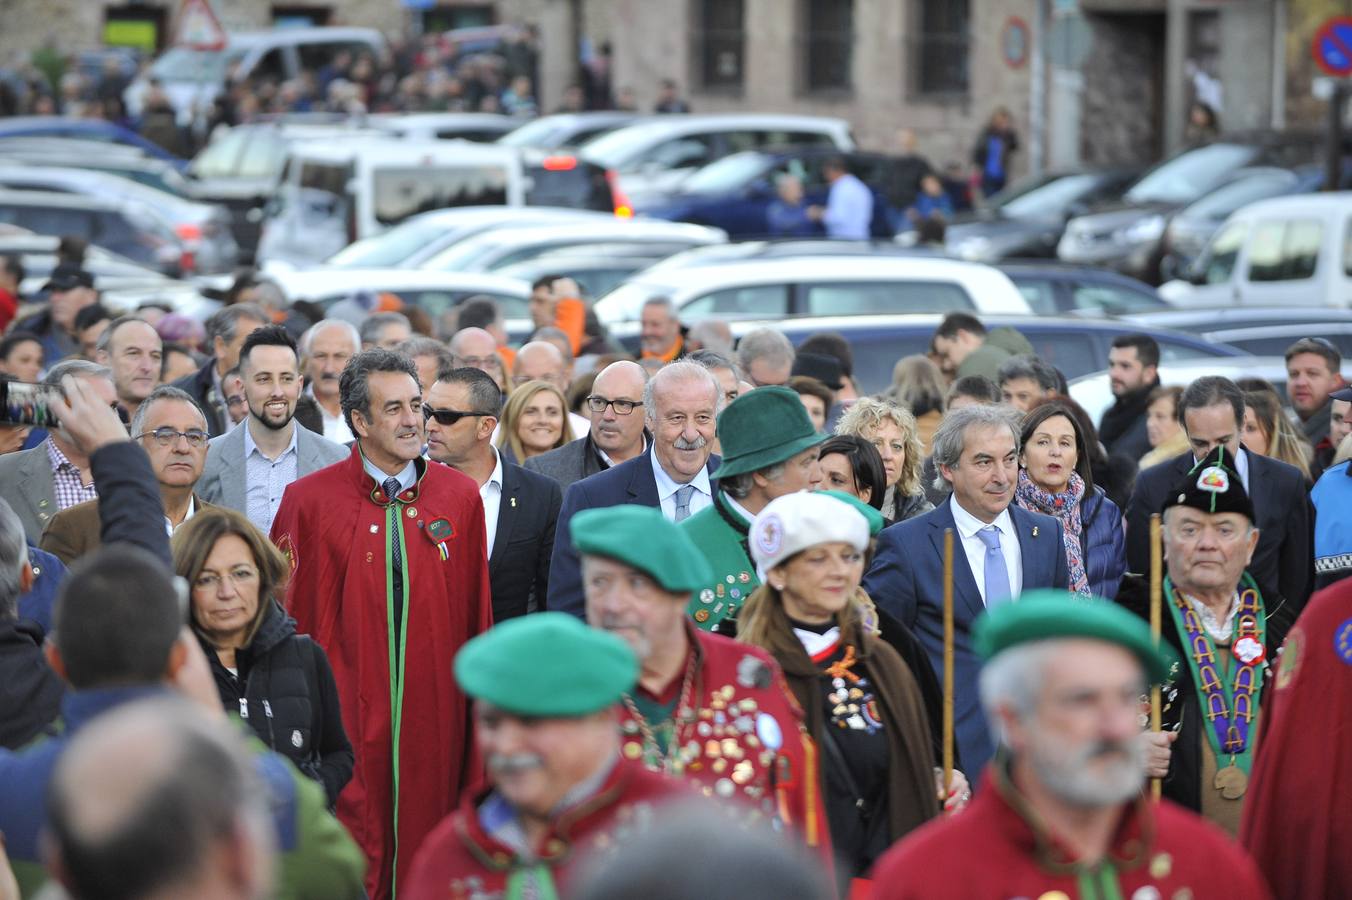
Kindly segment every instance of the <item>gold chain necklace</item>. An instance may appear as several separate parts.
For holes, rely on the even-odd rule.
[[[631,695],[627,693],[623,695],[623,702],[638,728],[643,742],[643,754],[649,766],[660,766],[660,770],[667,774],[672,774],[671,761],[673,753],[678,747],[677,735],[681,727],[694,719],[690,695],[696,669],[696,656],[692,647],[672,719],[672,731],[664,754],[652,726],[638,708]]]

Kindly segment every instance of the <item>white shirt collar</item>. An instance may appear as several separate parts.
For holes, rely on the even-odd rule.
[[[490,444],[495,457],[495,467],[488,480],[480,490],[487,489],[490,485],[496,485],[500,492],[503,486],[503,477],[504,469],[501,454]]]
[[[598,454],[608,467],[613,467],[617,464],[608,454],[593,442],[593,446]],[[646,437],[641,437],[641,442],[640,455],[648,449]]]
[[[664,469],[654,452],[650,454],[651,463],[655,479],[659,501],[663,501],[675,494],[684,485],[673,480]],[[688,483],[707,496],[711,496],[711,490],[707,465],[701,467],[696,476]]]
[[[244,430],[244,450],[246,459],[252,456],[255,451],[266,460],[267,458],[258,447],[252,436],[250,425],[252,417],[246,419],[240,425]],[[278,459],[292,452],[296,452],[298,445],[298,428],[294,419],[290,422],[292,429],[291,438],[287,448],[279,455]]]
[[[840,632],[839,627],[834,626],[823,633],[818,633],[794,627],[793,632],[803,646],[809,657],[814,657],[834,647],[840,640]]]
[[[975,536],[978,531],[989,526],[968,512],[959,504],[955,494],[950,499],[950,505],[955,524],[955,528],[963,539],[969,539]],[[994,526],[1004,535],[1012,535],[1014,531],[1010,514],[1007,507],[990,525]]]
[[[409,461],[403,470],[393,477],[385,473],[372,463],[363,453],[362,457],[363,467],[366,473],[371,476],[378,486],[382,485],[387,478],[394,477],[400,481],[400,494],[412,487],[416,480],[416,469],[413,461]]]
[[[186,513],[183,520],[180,524],[180,526],[190,520],[195,514],[195,498],[190,494],[189,503]],[[166,514],[164,518],[167,535],[172,537],[175,527]]]
[[[724,491],[722,494],[724,500],[729,506],[734,511],[745,520],[749,526],[754,520],[756,516],[752,514],[731,495]]]

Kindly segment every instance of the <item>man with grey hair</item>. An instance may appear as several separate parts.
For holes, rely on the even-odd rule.
[[[246,336],[271,321],[266,312],[255,304],[235,304],[224,307],[211,315],[205,322],[206,342],[212,348],[212,356],[196,373],[173,382],[173,386],[187,392],[202,410],[207,419],[209,435],[213,437],[224,433],[230,420],[228,416],[221,384],[225,374],[238,367],[240,349]]]
[[[646,383],[643,398],[645,413],[652,439],[649,449],[638,457],[572,484],[565,492],[553,551],[547,607],[582,617],[586,614],[578,553],[572,543],[569,521],[580,510],[634,503],[659,509],[666,518],[677,523],[710,506],[718,483],[710,475],[722,460],[711,452],[723,390],[710,372],[697,363],[681,360],[665,366]]]
[[[97,497],[88,458],[64,428],[58,427],[49,430],[47,438],[32,449],[0,456],[0,499],[7,501],[22,523],[29,543],[37,544],[51,518],[62,510]],[[110,407],[118,405],[110,369],[82,359],[67,359],[50,368],[42,383],[59,390],[62,378],[68,375],[87,383]]]
[[[140,405],[158,385],[163,351],[163,342],[156,330],[144,320],[131,316],[123,316],[112,321],[97,341],[96,362],[111,369],[119,404],[129,416],[134,416]]]
[[[308,384],[306,390],[315,400],[323,419],[323,436],[333,442],[346,445],[352,443],[354,437],[343,414],[339,386],[340,376],[348,361],[361,350],[361,338],[355,326],[343,319],[327,318],[310,327],[301,337],[300,348],[305,374]]]
[[[908,900],[931,897],[1091,897],[1174,898],[1198,895],[1259,900],[1270,894],[1255,864],[1235,845],[1187,811],[1142,797],[1147,772],[1140,721],[1141,697],[1150,682],[1162,682],[1177,658],[1171,651],[1157,649],[1145,623],[1107,601],[1074,599],[1064,591],[1037,591],[1015,604],[995,609],[978,623],[975,641],[987,664],[981,674],[981,701],[1005,750],[985,772],[985,787],[961,816],[945,819],[897,844],[878,861],[873,873],[875,896],[882,900]],[[979,848],[982,864],[972,865],[973,848]]]
[[[676,307],[670,298],[655,296],[648,299],[642,307],[640,321],[640,343],[642,358],[655,358],[667,363],[685,356],[688,350]]]
[[[951,497],[932,511],[886,528],[879,536],[876,556],[862,584],[874,602],[914,631],[938,672],[943,667],[943,533],[953,530],[955,722],[958,747],[965,771],[978,772],[991,757],[993,747],[979,708],[976,681],[980,665],[971,645],[970,626],[987,610],[1015,600],[1021,592],[1042,587],[1066,588],[1069,576],[1060,521],[1012,505],[1018,472],[1019,430],[1016,412],[1002,406],[973,406],[951,412],[941,424],[933,440],[933,455],[940,478],[951,487]]]
[[[647,449],[650,436],[646,428],[642,400],[648,374],[636,362],[621,360],[608,366],[597,375],[586,401],[591,427],[585,435],[559,448],[526,460],[524,468],[552,477],[565,490],[573,483],[637,457]]]
[[[1024,413],[1048,398],[1059,392],[1061,381],[1055,368],[1035,355],[1021,354],[1010,358],[1001,363],[998,372],[998,380],[1003,402]]]
[[[421,335],[414,335],[398,344],[394,349],[413,360],[418,373],[418,381],[425,395],[429,390],[441,371],[449,370],[456,367],[453,354],[441,341]]]
[[[699,350],[708,350],[730,358],[734,355],[734,338],[730,327],[726,320],[710,318],[701,320],[690,327],[686,336],[687,347],[692,352]]]
[[[412,328],[407,317],[399,312],[388,311],[369,314],[362,322],[359,331],[363,349],[378,347],[385,349],[394,349],[400,344],[413,336]]]
[[[786,384],[791,375],[795,354],[793,347],[787,338],[777,329],[766,327],[753,330],[741,338],[737,353],[740,370],[755,387]]]
[[[43,654],[43,630],[37,623],[20,617],[18,605],[20,595],[32,588],[35,578],[21,521],[8,504],[0,499],[0,748],[13,749],[23,746],[36,737],[58,716],[63,692],[62,683],[48,665]]]

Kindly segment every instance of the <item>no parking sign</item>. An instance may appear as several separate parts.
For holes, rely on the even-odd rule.
[[[1343,76],[1352,75],[1352,17],[1344,16],[1332,18],[1324,22],[1316,32],[1312,44],[1312,53],[1316,63],[1322,71],[1331,76]]]

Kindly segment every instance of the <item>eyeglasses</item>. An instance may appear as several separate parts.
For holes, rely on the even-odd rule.
[[[463,418],[474,416],[476,417],[497,415],[495,413],[474,411],[461,411],[445,409],[436,409],[430,406],[424,405],[423,412],[425,420],[435,419],[438,424],[445,426],[453,425]]]
[[[206,445],[210,436],[205,432],[196,429],[185,432],[166,427],[135,435],[138,440],[147,437],[153,437],[157,445],[161,447],[171,447],[180,437],[186,440],[190,447],[196,449]]]
[[[237,588],[251,582],[258,577],[258,570],[242,565],[234,568],[222,575],[212,572],[200,573],[193,583],[194,589],[205,591],[215,591],[220,585],[223,579],[227,579]]]
[[[596,395],[586,397],[587,406],[592,412],[603,413],[608,406],[613,408],[616,415],[630,415],[640,402],[624,399],[609,399]]]
[[[465,356],[455,355],[454,359],[457,365],[481,369],[490,368],[496,369],[501,367],[501,360],[496,354],[488,356]]]

